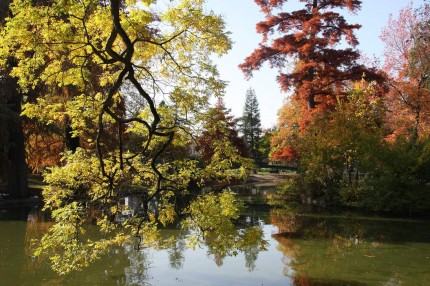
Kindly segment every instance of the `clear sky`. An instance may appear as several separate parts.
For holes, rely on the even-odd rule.
[[[215,60],[218,66],[222,79],[227,80],[229,83],[224,100],[226,107],[231,109],[234,116],[242,116],[246,90],[251,87],[255,90],[259,103],[262,124],[264,128],[274,126],[277,120],[277,112],[287,94],[281,92],[276,79],[277,72],[265,66],[260,71],[254,72],[254,76],[247,82],[238,66],[258,45],[262,37],[255,32],[255,25],[258,21],[263,20],[263,15],[253,0],[207,0],[207,8],[224,17],[227,24],[227,29],[232,33],[231,37],[234,42],[232,50],[226,55]],[[386,26],[390,13],[396,18],[399,10],[409,4],[410,0],[363,0],[362,8],[355,16],[345,11],[341,11],[349,22],[361,24],[362,28],[356,32],[360,44],[357,48],[370,58],[374,56],[382,58],[384,46],[379,37],[382,28]],[[298,0],[290,0],[286,6],[289,12],[303,7],[303,3],[300,4]],[[414,0],[413,4],[417,7],[424,3],[424,0]]]

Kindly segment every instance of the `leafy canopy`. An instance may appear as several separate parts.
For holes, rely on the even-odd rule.
[[[346,96],[344,88],[350,80],[360,80],[365,73],[367,80],[382,80],[375,70],[367,68],[358,62],[360,56],[358,51],[354,49],[358,42],[353,32],[361,27],[357,24],[349,24],[339,12],[342,8],[354,12],[360,10],[361,0],[303,0],[303,9],[290,12],[286,11],[288,0],[267,1],[263,0],[255,0],[265,15],[265,19],[256,25],[257,32],[262,35],[262,42],[245,60],[240,66],[246,76],[250,76],[265,63],[280,71],[277,79],[283,91],[293,90],[296,100],[310,109],[318,108],[324,110],[333,107],[336,103],[336,96]],[[303,122],[309,120],[310,112],[305,111]],[[342,43],[351,47],[341,48]]]
[[[225,85],[218,77],[218,72],[211,60],[211,55],[224,53],[232,46],[223,20],[212,12],[205,12],[203,0],[178,0],[162,4],[155,1],[112,0],[108,1],[92,0],[73,1],[55,0],[46,1],[16,0],[10,6],[13,16],[7,19],[0,46],[0,65],[7,66],[7,59],[11,54],[17,61],[10,74],[18,79],[20,87],[26,94],[23,115],[43,125],[60,127],[66,122],[70,128],[72,136],[79,139],[80,147],[63,154],[61,164],[48,169],[44,179],[49,185],[44,189],[45,209],[51,211],[55,224],[44,237],[36,253],[49,255],[54,270],[62,274],[82,268],[106,253],[109,245],[120,244],[134,236],[139,238],[139,245],[163,245],[157,230],[158,226],[171,223],[181,214],[186,213],[186,207],[179,205],[181,198],[192,198],[190,191],[191,181],[196,181],[199,187],[218,172],[233,168],[241,170],[229,172],[229,177],[245,176],[246,170],[236,163],[233,167],[224,157],[215,158],[209,168],[200,168],[195,160],[188,159],[187,152],[192,142],[192,127],[197,113],[208,105],[210,97],[222,95]],[[141,202],[142,208],[134,213],[122,202],[127,196],[137,197]],[[102,236],[98,239],[86,234],[87,222],[94,222]],[[157,201],[156,210],[149,206]],[[217,150],[213,156],[221,156]]]

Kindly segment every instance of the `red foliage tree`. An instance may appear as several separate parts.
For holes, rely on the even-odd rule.
[[[201,135],[197,139],[196,151],[200,154],[200,159],[208,164],[214,154],[214,142],[217,140],[228,140],[237,150],[240,156],[245,157],[249,157],[249,151],[244,140],[239,137],[234,119],[234,117],[229,114],[230,110],[226,108],[221,100],[219,100],[216,106],[210,109],[205,116],[205,120],[204,129]]]
[[[55,126],[51,126],[26,119],[23,126],[26,142],[25,143],[27,164],[30,169],[35,173],[41,173],[44,168],[53,166],[60,165],[62,153],[64,151],[65,147],[64,139],[60,129]]]
[[[422,136],[430,134],[430,62],[429,58],[430,50],[430,3],[424,3],[419,9],[414,9],[411,2],[409,5],[401,10],[397,18],[390,17],[387,25],[382,32],[381,37],[385,44],[385,61],[384,70],[390,75],[389,82],[391,88],[389,106],[391,117],[392,127],[395,134],[402,134],[408,136],[415,140]]]
[[[287,147],[283,147],[279,150],[272,153],[272,158],[275,160],[279,160],[285,162],[283,163],[287,163],[294,164],[299,158],[300,157],[296,150],[293,146],[285,146]]]
[[[360,55],[358,51],[352,48],[336,49],[338,45],[345,42],[354,48],[358,42],[353,32],[361,26],[357,24],[348,24],[344,18],[337,11],[341,9],[347,9],[354,13],[361,8],[361,0],[301,0],[304,4],[304,8],[300,10],[291,12],[284,12],[283,7],[289,0],[255,0],[267,18],[256,25],[257,33],[263,34],[263,39],[258,48],[239,66],[248,77],[252,75],[252,71],[258,70],[265,62],[269,62],[270,66],[279,69],[278,81],[284,92],[294,88],[295,98],[312,109],[319,108],[323,110],[336,104],[336,97],[344,96],[344,88],[349,80],[359,80],[364,76],[369,80],[380,80],[384,78],[374,69],[368,68],[358,63]]]

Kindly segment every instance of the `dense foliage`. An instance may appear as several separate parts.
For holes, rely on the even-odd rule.
[[[361,83],[356,85],[350,92],[348,101],[339,101],[336,110],[328,113],[318,118],[318,122],[306,131],[296,143],[296,147],[301,155],[300,162],[300,176],[293,178],[282,190],[280,200],[291,199],[323,205],[360,207],[371,210],[384,211],[423,211],[430,208],[430,194],[428,190],[429,179],[428,172],[430,161],[428,150],[430,142],[428,138],[412,143],[404,137],[399,137],[394,143],[387,140],[388,129],[385,102],[375,94],[374,86]]]
[[[428,154],[430,136],[429,127],[428,51],[429,4],[425,3],[415,11],[410,5],[401,11],[398,19],[390,18],[388,26],[383,31],[382,38],[386,44],[386,59],[384,70],[380,72],[358,64],[359,51],[348,49],[333,49],[337,45],[345,42],[355,46],[357,42],[353,32],[360,25],[348,25],[338,11],[344,7],[354,12],[360,8],[361,1],[306,1],[304,10],[283,12],[286,1],[256,1],[267,15],[266,20],[257,24],[257,30],[263,34],[263,42],[241,66],[247,75],[267,61],[281,70],[279,80],[284,89],[293,88],[293,95],[280,110],[277,129],[271,140],[271,157],[288,165],[299,163],[299,174],[287,183],[274,198],[275,203],[292,200],[320,205],[347,206],[383,211],[421,212],[430,209],[430,199],[428,173],[430,161]],[[277,37],[272,42],[268,42],[272,35]]]
[[[293,90],[295,99],[303,105],[307,105],[308,109],[303,109],[303,115],[299,123],[302,128],[310,121],[313,109],[324,110],[334,107],[337,98],[345,95],[344,90],[349,80],[360,80],[364,73],[367,79],[382,80],[381,76],[373,69],[365,67],[359,63],[360,52],[352,48],[340,48],[341,44],[355,47],[358,42],[353,32],[361,26],[357,24],[348,24],[345,19],[338,11],[345,9],[354,12],[360,9],[361,1],[357,0],[330,1],[314,0],[299,1],[304,5],[303,9],[291,12],[284,11],[288,6],[288,0],[278,1],[265,1],[255,0],[267,18],[256,25],[257,32],[262,34],[263,38],[261,43],[240,67],[248,77],[253,71],[258,70],[264,63],[268,62],[270,66],[279,70],[278,81],[284,91]]]
[[[204,1],[171,1],[166,5],[160,5],[155,1],[111,0],[64,1],[60,0],[41,1],[15,0],[10,6],[12,17],[6,19],[0,46],[0,63],[19,84],[19,88],[25,95],[22,115],[29,119],[32,126],[38,126],[43,135],[29,134],[28,150],[41,150],[43,146],[51,146],[52,157],[32,156],[33,168],[49,166],[44,174],[47,185],[43,191],[45,209],[51,212],[55,223],[43,238],[36,253],[49,256],[54,269],[62,274],[84,267],[105,253],[110,245],[123,243],[137,236],[140,245],[155,246],[164,244],[157,231],[158,226],[174,223],[179,216],[188,215],[195,220],[193,204],[187,207],[197,195],[194,191],[208,182],[216,180],[244,179],[249,171],[249,162],[241,157],[230,141],[219,138],[212,142],[213,151],[202,165],[192,157],[196,126],[203,126],[208,118],[200,118],[200,113],[206,109],[211,98],[222,96],[225,85],[218,77],[218,73],[210,58],[212,54],[224,54],[232,45],[222,19],[212,12],[205,13]],[[236,204],[232,196],[220,195],[219,199],[225,201],[219,207],[226,210],[223,223],[227,224],[237,216],[237,208],[228,209]],[[88,222],[97,226],[101,236],[95,237],[86,234]],[[138,208],[132,208],[124,201],[130,196],[140,201]],[[204,235],[223,230],[225,226],[217,223]],[[254,232],[254,239],[261,239],[261,233]],[[60,162],[54,158],[63,149]],[[17,60],[15,65],[10,65],[10,56]],[[206,200],[197,198],[198,203],[205,204]],[[230,251],[242,246],[230,245]]]

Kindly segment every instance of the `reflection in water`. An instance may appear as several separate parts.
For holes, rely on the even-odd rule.
[[[186,243],[184,239],[182,238],[183,239],[179,239],[175,242],[172,245],[168,250],[170,264],[170,268],[178,270],[182,268],[184,263],[185,258],[184,253],[186,247]]]
[[[251,272],[255,270],[256,266],[256,262],[258,258],[258,256],[261,250],[258,246],[254,246],[244,251],[245,263],[245,267]]]
[[[279,242],[278,248],[284,255],[284,274],[292,278],[294,285],[303,286],[382,285],[386,286],[405,285],[425,285],[430,278],[430,251],[428,243],[430,242],[430,234],[422,229],[430,229],[430,224],[427,222],[353,217],[301,215],[277,210],[271,210],[271,223],[278,227],[279,232],[271,236]],[[420,248],[427,249],[423,253]]]
[[[230,187],[231,190],[234,191],[241,201],[246,203],[250,205],[259,206],[268,204],[268,196],[275,192],[275,187],[272,182],[271,184],[242,185]]]
[[[40,263],[40,259],[33,258],[33,254],[36,248],[36,244],[49,229],[53,224],[53,223],[49,216],[45,213],[40,211],[40,207],[33,207],[30,211],[27,218],[26,228],[25,243],[25,254],[30,257],[32,257],[32,263],[28,266],[32,268],[37,267],[38,263]]]
[[[134,244],[128,244],[121,247],[114,247],[103,258],[81,272],[74,272],[68,275],[59,277],[50,269],[47,261],[39,257],[35,259],[32,254],[35,248],[35,244],[48,230],[53,223],[46,214],[42,213],[37,207],[27,212],[27,221],[18,221],[18,225],[11,226],[0,223],[0,233],[6,233],[5,229],[22,228],[22,235],[17,235],[16,230],[4,238],[0,236],[0,254],[5,253],[3,241],[11,241],[21,237],[22,243],[8,247],[11,251],[22,250],[22,254],[16,253],[13,264],[21,265],[20,274],[16,276],[12,276],[5,271],[0,270],[0,275],[6,285],[15,285],[6,283],[5,281],[13,281],[21,285],[75,285],[82,281],[89,285],[92,283],[97,284],[101,279],[109,285],[158,285],[148,281],[158,278],[156,273],[161,265],[165,268],[177,271],[181,270],[187,264],[186,251],[190,260],[190,251],[186,246],[187,240],[191,233],[183,230],[169,228],[161,231],[161,235],[165,240],[170,242],[165,250],[160,249],[156,251],[149,248],[137,250]],[[248,271],[253,271],[256,267],[255,262],[258,258],[258,254],[263,250],[260,240],[255,239],[259,233],[254,234],[245,228],[250,227],[255,231],[264,226],[254,211],[251,215],[242,215],[238,220],[238,231],[241,235],[240,245],[234,249],[230,249],[226,246],[215,244],[217,237],[208,236],[206,243],[202,244],[194,251],[200,258],[209,257],[216,268],[222,266],[226,257],[243,254],[244,258],[243,264]],[[166,263],[158,256],[166,254]],[[0,262],[6,263],[5,257],[1,255]],[[86,231],[91,233],[91,227]],[[232,235],[232,239],[238,238]]]
[[[162,237],[166,238],[175,237],[166,249],[156,250],[145,248],[137,251],[133,245],[112,248],[103,258],[81,272],[76,272],[60,277],[53,273],[45,261],[31,259],[32,240],[39,239],[51,224],[50,220],[37,209],[26,211],[27,218],[23,220],[22,211],[3,211],[0,220],[0,285],[163,285],[272,285],[307,286],[406,286],[429,285],[430,273],[430,223],[423,221],[371,218],[348,215],[340,216],[307,215],[275,210],[262,212],[254,209],[247,210],[237,221],[240,230],[253,225],[263,229],[269,242],[268,251],[262,253],[259,244],[250,244],[230,256],[221,255],[215,245],[204,244],[194,250],[186,247],[187,239],[192,233],[172,228],[162,229]],[[9,220],[8,213],[12,216]]]
[[[128,245],[124,247],[124,253],[127,257],[129,261],[130,265],[124,269],[124,275],[125,279],[124,284],[127,285],[145,285],[144,283],[149,280],[149,276],[148,269],[150,269],[150,261],[147,256],[148,256],[147,252],[144,250],[137,251]]]

